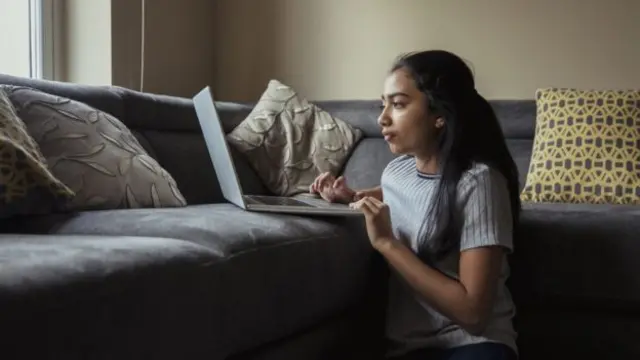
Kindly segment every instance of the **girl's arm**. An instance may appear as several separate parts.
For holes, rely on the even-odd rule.
[[[398,241],[393,240],[384,243],[378,250],[385,257],[392,268],[428,303],[435,309],[460,325],[471,334],[478,334],[483,331],[493,300],[500,271],[503,253],[503,249],[497,246],[472,249],[461,252],[459,264],[459,274],[460,280],[453,279],[425,264],[415,255],[413,251]]]

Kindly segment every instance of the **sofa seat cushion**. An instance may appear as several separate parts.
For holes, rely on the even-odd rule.
[[[94,358],[152,358],[163,359],[215,357],[217,345],[209,340],[222,332],[215,322],[219,317],[216,292],[208,286],[216,270],[212,265],[218,257],[211,250],[186,241],[165,238],[69,235],[32,235],[0,234],[0,328],[4,334],[10,334],[3,347],[3,357],[8,358],[49,358],[52,354],[65,359]],[[205,352],[194,353],[192,349],[197,349]],[[187,333],[182,330],[186,328],[192,329]]]
[[[640,244],[638,236],[640,232],[640,207],[631,205],[553,204],[538,204],[524,203],[521,224],[521,231],[514,254],[512,283],[522,305],[532,305],[557,309],[565,307],[570,310],[607,311],[622,311],[640,306],[640,272],[636,271],[640,256]]]
[[[84,212],[69,216],[45,217],[38,221],[29,221],[29,229],[62,235],[79,234],[94,234],[116,236],[166,237],[186,240],[205,247],[218,256],[216,278],[211,278],[207,286],[217,291],[217,298],[225,304],[219,320],[224,330],[225,345],[230,352],[248,348],[285,336],[346,309],[358,302],[363,295],[370,264],[374,256],[361,219],[307,217],[277,214],[245,212],[231,204],[210,204],[175,208],[153,209],[128,209]]]

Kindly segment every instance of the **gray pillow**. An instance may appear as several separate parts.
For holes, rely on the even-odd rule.
[[[128,128],[120,121],[111,115],[81,102],[25,87],[6,86],[9,96],[15,107],[20,118],[24,121],[30,134],[38,144],[51,172],[76,194],[67,210],[74,210],[185,206],[186,202],[173,177],[146,152]]]

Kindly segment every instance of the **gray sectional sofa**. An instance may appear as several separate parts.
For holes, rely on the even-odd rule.
[[[190,99],[142,93],[116,87],[101,87],[36,80],[0,75],[0,84],[24,85],[81,101],[114,115],[128,126],[150,154],[172,174],[189,204],[183,208],[108,210],[0,219],[0,322],[3,359],[340,359],[358,355],[372,359],[384,344],[382,337],[386,268],[381,258],[370,248],[361,219],[319,218],[243,212],[223,200]],[[512,262],[511,288],[518,307],[516,322],[522,359],[566,359],[590,355],[599,358],[637,358],[640,353],[640,235],[640,208],[631,206],[548,204],[540,205],[524,204],[520,235]],[[366,132],[342,171],[353,188],[375,186],[386,163],[393,158],[376,129],[377,101],[319,101],[317,105]],[[500,117],[524,184],[533,140],[536,104],[531,100],[491,102]],[[233,129],[250,111],[252,104],[217,103],[227,130]],[[244,158],[236,152],[235,157],[245,191],[264,194],[268,193]]]

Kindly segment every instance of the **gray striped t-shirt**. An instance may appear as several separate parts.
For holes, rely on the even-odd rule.
[[[399,355],[414,349],[426,347],[451,347],[489,341],[505,343],[517,352],[515,341],[517,336],[511,323],[515,308],[505,282],[509,274],[506,253],[513,251],[511,210],[506,180],[500,173],[483,164],[476,164],[463,175],[458,185],[458,206],[463,212],[464,222],[461,234],[460,251],[477,247],[494,245],[503,246],[506,250],[499,285],[488,326],[481,336],[473,336],[428,305],[393,271],[390,280],[386,332],[391,344],[388,355]],[[400,156],[391,161],[385,169],[381,179],[384,202],[389,205],[395,237],[417,251],[417,240],[433,233],[435,223],[427,218],[428,210],[433,201],[439,180],[439,176],[423,174],[417,171],[415,159],[409,156]],[[449,257],[433,265],[448,276],[458,279],[459,252],[453,252]]]

